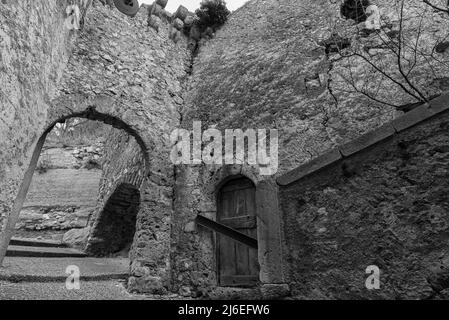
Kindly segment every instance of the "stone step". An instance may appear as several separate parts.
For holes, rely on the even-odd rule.
[[[19,246],[13,245],[9,245],[6,256],[11,257],[45,257],[49,258],[66,257],[86,257],[87,255],[83,252],[75,249],[69,248],[42,247]]]
[[[10,242],[10,245],[19,246],[43,247],[55,247],[64,248],[68,247],[67,245],[59,241],[51,240],[34,239],[30,238],[21,238],[13,237]]]

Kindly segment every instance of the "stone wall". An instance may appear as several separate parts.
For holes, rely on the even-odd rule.
[[[62,148],[56,147],[45,148],[42,152],[21,212],[19,221],[16,225],[16,229],[33,230],[66,230],[74,228],[82,228],[86,227],[91,213],[96,206],[101,173],[101,166],[103,146],[100,142],[98,145],[69,147]]]
[[[255,128],[278,129],[280,141],[279,151],[280,171],[288,170],[316,156],[339,143],[349,140],[391,119],[396,112],[393,108],[377,105],[363,97],[355,97],[342,93],[338,97],[339,105],[335,106],[335,100],[328,85],[330,62],[325,52],[325,48],[317,43],[330,35],[329,19],[339,17],[339,7],[326,1],[266,0],[256,0],[248,3],[233,13],[226,24],[215,34],[213,39],[201,46],[195,60],[186,111],[183,118],[185,126],[191,128],[193,120],[201,120],[205,128],[214,125],[221,129],[234,128]],[[310,77],[321,74],[322,81],[313,89],[307,82]]]
[[[298,298],[337,299],[425,299],[446,288],[444,281],[449,259],[447,245],[449,198],[448,170],[449,158],[449,123],[448,102],[447,96],[438,103],[446,111],[432,117],[433,108],[424,107],[390,124],[396,129],[391,131],[386,127],[340,148],[344,158],[332,158],[331,152],[317,161],[303,166],[294,171],[295,179],[289,179],[289,174],[281,179],[280,199],[285,247],[285,263],[289,267],[288,278],[294,296]],[[366,267],[374,265],[380,268],[380,290],[369,290],[364,286],[369,274],[365,273]],[[411,126],[426,117],[431,117],[415,127]]]
[[[277,205],[275,177],[315,158],[329,150],[376,128],[402,114],[396,106],[407,105],[416,101],[408,96],[396,85],[382,86],[380,91],[391,105],[381,104],[359,93],[354,93],[341,76],[348,64],[335,52],[330,52],[326,41],[336,31],[351,38],[356,50],[371,46],[378,48],[377,57],[383,57],[382,63],[388,71],[397,69],[397,63],[376,46],[376,34],[362,36],[359,28],[340,16],[340,2],[308,0],[253,0],[234,12],[227,23],[208,41],[202,41],[194,60],[182,121],[182,127],[192,131],[193,121],[202,121],[202,130],[212,127],[219,129],[277,129],[279,133],[279,169],[276,176],[268,177],[259,175],[258,166],[179,166],[176,173],[175,206],[177,219],[172,228],[173,245],[172,252],[174,289],[189,295],[209,294],[208,290],[216,284],[216,270],[214,233],[197,226],[193,222],[197,214],[216,219],[216,192],[223,181],[231,177],[242,175],[251,179],[260,191],[258,230],[259,248],[260,279],[262,284],[284,286],[287,262],[282,262],[279,227],[282,221]],[[418,61],[415,72],[411,72],[411,81],[416,83],[429,94],[438,94],[446,89],[437,83],[448,72],[444,67],[433,73]],[[449,19],[436,13],[424,19],[421,30],[423,46],[430,50],[447,27]],[[398,11],[387,1],[376,1],[384,18],[392,23],[383,25],[382,34],[398,31]],[[416,10],[424,8],[419,1],[407,2],[404,28],[407,35],[417,34]],[[356,81],[371,79],[358,60],[353,64]],[[447,60],[448,52],[439,54],[439,59]]]
[[[62,75],[70,54],[71,44],[77,33],[65,27],[66,11],[69,1],[63,0],[37,1],[25,0],[23,1],[1,1],[0,6],[0,49],[1,53],[0,64],[0,80],[2,87],[0,98],[1,109],[0,116],[0,231],[4,219],[8,216],[12,207],[35,145],[44,128],[49,103],[57,94],[57,84]],[[81,9],[81,15],[85,14],[85,9],[80,0],[75,0]]]
[[[335,146],[350,140],[385,123],[401,113],[390,105],[403,105],[414,102],[398,85],[387,82],[379,86],[378,91],[382,93],[381,100],[391,104],[385,105],[353,92],[349,84],[343,82],[342,75],[347,76],[348,61],[352,64],[352,76],[355,82],[365,84],[369,78],[373,87],[377,85],[372,71],[359,60],[346,60],[338,52],[328,52],[326,41],[336,32],[351,40],[353,46],[347,54],[371,49],[372,61],[379,64],[396,78],[397,58],[392,57],[376,34],[364,37],[351,20],[346,20],[340,16],[340,2],[323,0],[253,0],[234,12],[227,23],[215,34],[213,39],[202,44],[195,59],[186,110],[183,119],[184,126],[191,129],[193,120],[202,120],[204,128],[215,126],[220,129],[235,128],[278,128],[280,142],[279,151],[280,171],[287,171],[313,158]],[[404,37],[413,42],[413,35],[422,34],[418,44],[427,52],[431,51],[444,38],[449,26],[447,15],[434,13],[419,0],[405,1]],[[428,95],[438,94],[449,89],[440,85],[449,72],[448,67],[449,52],[434,54],[442,63],[438,66],[434,65],[428,66],[418,59],[417,65],[409,75],[411,82],[417,85]],[[382,37],[386,38],[398,30],[398,8],[389,1],[371,1],[380,7],[382,18]],[[421,21],[422,12],[428,12]],[[375,59],[383,59],[381,63]]]

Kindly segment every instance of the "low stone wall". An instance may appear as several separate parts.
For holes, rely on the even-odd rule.
[[[429,297],[445,288],[446,271],[449,264],[449,252],[447,248],[449,224],[449,116],[446,95],[430,107],[423,106],[389,124],[392,130],[375,131],[339,148],[336,152],[327,154],[316,161],[305,165],[279,179],[285,251],[285,260],[289,270],[288,279],[294,296],[300,298],[335,299],[421,299]],[[368,290],[365,285],[368,276],[366,268],[373,265],[380,269],[380,290]],[[447,291],[443,291],[443,296],[447,298]]]

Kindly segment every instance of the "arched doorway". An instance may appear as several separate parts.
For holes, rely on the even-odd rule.
[[[254,238],[257,238],[256,190],[252,181],[247,178],[241,177],[228,182],[221,187],[218,194],[218,203],[217,221],[222,224]],[[217,237],[217,265],[219,286],[232,286],[249,287],[257,285],[259,281],[259,275],[258,250],[233,240],[231,238],[218,234]]]
[[[43,147],[49,134],[58,124],[65,123],[67,119],[78,118],[99,121],[118,129],[133,138],[142,159],[138,164],[142,166],[140,177],[133,176],[131,185],[126,184],[126,179],[119,179],[111,184],[117,188],[106,204],[106,209],[101,212],[107,214],[114,211],[127,222],[126,227],[115,227],[114,231],[118,232],[120,236],[108,237],[109,240],[121,238],[122,240],[113,242],[111,246],[114,248],[121,248],[123,242],[130,242],[134,234],[136,217],[139,206],[140,189],[149,170],[149,164],[147,150],[146,146],[142,139],[132,127],[115,117],[97,112],[94,108],[89,108],[84,111],[76,113],[63,117],[52,123],[39,139],[36,145],[29,165],[10,214],[5,228],[1,235],[0,250],[0,265],[6,254],[9,243],[13,235],[31,183],[34,174],[36,170]],[[116,204],[123,193],[131,197],[121,204],[121,207]],[[108,221],[108,218],[98,215],[103,221]],[[124,215],[123,211],[133,214]],[[124,235],[125,230],[131,234]],[[119,207],[122,211],[117,213]],[[125,184],[118,185],[121,181]],[[98,231],[94,227],[92,231]],[[129,215],[134,217],[128,219]]]

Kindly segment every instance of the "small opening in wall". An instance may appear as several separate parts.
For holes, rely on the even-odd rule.
[[[341,15],[347,19],[351,19],[359,23],[363,22],[367,20],[367,17],[366,10],[371,4],[369,0],[345,0],[341,6],[340,11]]]

